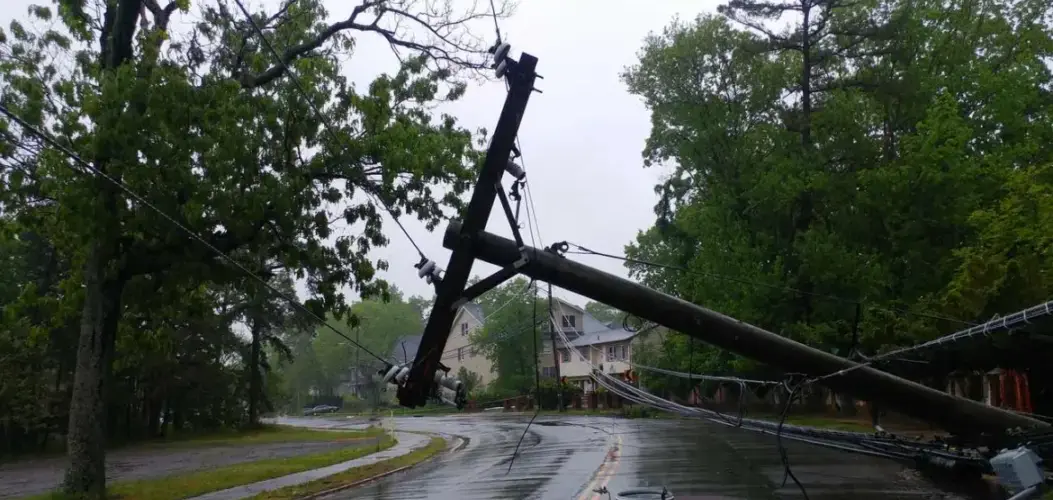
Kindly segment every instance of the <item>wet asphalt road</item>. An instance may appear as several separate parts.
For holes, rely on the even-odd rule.
[[[773,437],[700,421],[653,419],[618,419],[602,417],[538,417],[526,433],[519,452],[509,472],[509,462],[530,416],[494,414],[470,414],[440,417],[396,418],[396,426],[401,430],[433,432],[467,439],[467,443],[425,464],[356,489],[334,494],[331,499],[419,499],[442,500],[524,499],[606,499],[592,490],[605,486],[615,499],[618,492],[641,487],[666,487],[678,500],[805,498],[791,480],[782,486],[784,471]],[[966,498],[947,493],[916,472],[892,461],[835,451],[801,443],[785,442],[792,470],[804,486],[810,499],[949,499]],[[294,419],[293,424],[347,426],[354,420]],[[661,498],[656,496],[625,496],[634,499]]]

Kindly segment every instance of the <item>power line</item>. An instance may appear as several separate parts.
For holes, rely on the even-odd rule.
[[[263,44],[294,84],[297,90],[307,103],[316,117],[323,125],[323,129],[334,143],[345,146],[342,140],[332,131],[332,127],[327,118],[323,115],[318,107],[308,95],[300,80],[266,37],[254,19],[241,0],[234,0]],[[373,194],[366,192],[380,203],[416,250],[422,259],[426,259],[426,256],[396,215],[390,205],[380,197]]]
[[[980,335],[984,335],[1011,328],[1022,323],[1030,323],[1031,319],[1053,315],[1053,300],[1048,301],[1002,317],[997,317],[984,323],[918,344],[894,350],[870,357],[863,362],[825,375],[808,379],[806,383],[817,382],[850,372],[883,360],[897,358],[910,353],[924,349],[943,345]]]
[[[785,383],[781,381],[748,379],[731,376],[722,376],[681,372],[629,362],[629,364],[634,368],[692,380],[740,383],[746,384],[782,386]]]
[[[495,5],[494,0],[490,0],[490,4],[492,11],[492,17],[493,19],[497,42],[498,46],[502,41],[502,39]]]
[[[833,301],[850,304],[865,305],[862,301],[826,294],[810,292],[787,286],[760,282],[737,277],[688,269],[683,267],[644,260],[603,252],[596,251],[575,243],[567,242],[582,251],[570,251],[566,253],[593,255],[619,260],[629,263],[670,270],[678,272],[729,281],[747,285],[785,291],[808,296],[827,299]],[[975,323],[945,316],[900,309],[890,308],[871,305],[866,306],[876,310],[905,314],[968,325],[975,325]]]
[[[385,361],[381,357],[353,340],[307,308],[294,298],[290,297],[234,259],[227,255],[189,228],[148,201],[121,181],[96,168],[73,151],[13,113],[4,105],[0,103],[0,112],[4,115],[57,149],[92,174],[101,177],[116,186],[137,202],[151,210],[217,255],[223,260],[236,267],[247,276],[257,281],[273,293],[327,327],[360,349],[380,360]],[[80,173],[84,172],[69,165],[72,170]]]
[[[534,325],[526,325],[517,330],[508,330],[498,333],[494,336],[485,338],[466,344],[462,346],[449,349],[443,352],[441,356],[444,358],[450,357],[448,355],[464,348],[477,346],[487,344],[502,342],[516,337],[531,330],[542,323],[537,321]]]

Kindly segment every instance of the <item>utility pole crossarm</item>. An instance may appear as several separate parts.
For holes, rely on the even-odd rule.
[[[518,271],[530,278],[550,283],[730,351],[790,372],[821,376],[857,366],[854,362],[814,348],[611,274],[533,247],[519,247],[514,241],[489,233],[480,233],[473,241],[470,251],[478,259],[499,266],[509,266],[524,255],[529,259]],[[863,399],[880,403],[908,415],[934,423],[958,435],[1001,434],[1012,428],[1049,427],[1045,422],[948,394],[867,366],[863,366],[823,380],[824,385]],[[443,244],[448,249],[458,244],[463,225],[453,220],[448,227]]]

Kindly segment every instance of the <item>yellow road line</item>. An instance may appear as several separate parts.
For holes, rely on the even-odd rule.
[[[605,500],[607,496],[601,496],[593,490],[595,490],[606,486],[615,473],[620,462],[620,452],[622,441],[622,437],[618,435],[608,450],[606,457],[585,489],[580,496],[578,500]]]

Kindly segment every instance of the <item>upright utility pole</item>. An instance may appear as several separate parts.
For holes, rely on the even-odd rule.
[[[556,387],[557,405],[558,411],[563,412],[561,375],[560,370],[560,355],[556,345],[555,325],[552,295],[552,284],[548,283],[548,312],[550,328],[550,340],[552,345],[552,349],[555,369],[556,381]]]
[[[540,379],[540,352],[538,348],[537,313],[537,280],[533,281],[534,290],[531,294],[533,309],[531,333],[533,342],[533,354],[535,373],[535,402],[539,410],[541,407]]]
[[[362,373],[362,369],[360,363],[360,354],[361,348],[355,348],[355,391],[357,397],[362,398],[362,390],[363,386]],[[356,327],[355,329],[356,337],[356,346],[361,346],[360,340],[360,328]]]

